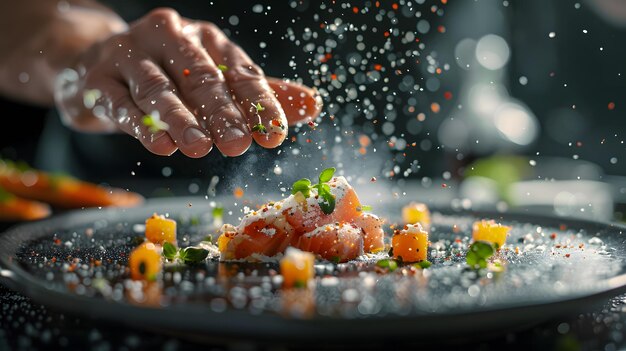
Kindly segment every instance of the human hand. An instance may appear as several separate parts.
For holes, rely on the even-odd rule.
[[[214,144],[225,156],[239,156],[248,149],[253,139],[262,147],[271,148],[281,145],[287,134],[287,126],[316,117],[321,108],[314,90],[297,84],[267,77],[239,46],[230,41],[221,30],[212,23],[181,18],[173,9],[157,9],[132,24],[129,29],[91,47],[79,59],[74,69],[66,69],[58,76],[55,94],[55,101],[65,123],[75,129],[88,132],[111,132],[119,130],[137,138],[150,151],[159,155],[170,155],[178,149],[187,156],[196,158],[208,155]]]

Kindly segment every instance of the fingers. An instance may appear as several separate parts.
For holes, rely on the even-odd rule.
[[[174,153],[178,148],[167,132],[163,131],[152,132],[149,127],[144,124],[142,120],[145,113],[138,108],[129,93],[128,87],[121,83],[113,80],[106,82],[99,82],[103,92],[102,105],[106,106],[106,113],[120,130],[134,137],[140,141],[146,149],[155,154],[163,156],[168,156]]]
[[[160,64],[177,87],[181,97],[190,110],[194,112],[200,124],[210,131],[214,143],[222,153],[228,156],[237,156],[243,154],[249,147],[252,141],[246,119],[237,105],[232,99],[222,72],[200,44],[198,27],[192,24],[183,30],[180,26],[180,19],[174,11],[161,10],[152,14],[154,24],[148,21],[145,28],[137,31],[137,37],[142,36],[144,31],[149,31],[161,40],[146,46],[146,51]],[[163,50],[163,47],[176,49]]]
[[[241,108],[253,133],[253,137],[258,144],[267,148],[276,147],[282,143],[287,134],[287,120],[283,110],[266,80],[262,70],[248,56],[240,47],[230,41],[221,30],[214,25],[207,23],[202,23],[202,42],[210,57],[222,68],[227,84]]]
[[[322,105],[321,98],[316,90],[310,88],[293,82],[285,81],[277,78],[267,77],[268,84],[274,91],[277,98],[282,107],[285,112],[289,125],[293,125],[297,123],[305,123],[314,119],[318,116],[321,111]]]
[[[156,64],[146,57],[142,57],[137,52],[126,56],[124,63],[119,65],[120,72],[128,85],[132,99],[143,113],[151,116],[153,120],[151,125],[167,132],[180,151],[189,157],[198,158],[206,155],[211,149],[213,144],[211,138],[199,124],[196,118],[183,103],[175,92],[175,86]],[[166,125],[159,126],[158,120],[164,121]]]

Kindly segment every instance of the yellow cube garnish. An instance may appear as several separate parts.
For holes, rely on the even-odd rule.
[[[174,245],[177,245],[176,234],[176,221],[166,218],[162,215],[154,213],[151,217],[146,220],[145,225],[146,225],[145,232],[146,238],[151,242],[157,244],[161,244],[164,242],[168,242]]]
[[[473,231],[472,236],[474,241],[487,241],[493,244],[498,249],[502,247],[505,244],[508,233],[511,228],[509,226],[505,226],[495,222],[494,220],[483,220],[474,222],[473,227]]]
[[[423,229],[421,225],[418,223],[416,224],[408,224],[401,230],[396,231],[392,239],[392,243],[393,257],[404,262],[417,262],[427,260],[428,242],[428,232]]]
[[[315,256],[311,253],[300,250],[292,247],[288,247],[283,258],[280,261],[280,271],[283,278],[283,287],[287,288],[298,287],[307,287],[309,280],[313,279],[314,275],[314,268]]]
[[[161,247],[151,242],[145,242],[134,249],[130,254],[128,262],[132,279],[137,280],[143,280],[152,281],[156,280],[157,275],[161,272],[162,268]]]
[[[414,224],[419,223],[424,229],[428,231],[430,227],[431,222],[430,217],[430,212],[427,206],[422,203],[412,202],[402,208],[402,217],[405,224]]]

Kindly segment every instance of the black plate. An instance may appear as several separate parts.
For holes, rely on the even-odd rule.
[[[211,260],[205,265],[190,267],[167,266],[161,283],[146,289],[127,279],[126,258],[137,238],[143,235],[140,226],[152,212],[167,213],[179,221],[179,241],[183,246],[213,232],[210,202],[202,198],[175,198],[150,201],[141,207],[132,209],[94,209],[71,212],[44,221],[16,226],[0,236],[0,276],[2,282],[42,303],[67,311],[140,327],[196,337],[322,342],[357,340],[380,340],[393,337],[450,336],[521,326],[563,314],[581,312],[626,289],[624,226],[615,224],[508,213],[481,213],[438,211],[433,214],[430,259],[434,265],[428,270],[403,270],[388,274],[377,273],[373,267],[377,257],[340,265],[322,262],[316,266],[317,277],[314,289],[289,293],[281,292],[276,263],[226,264]],[[507,267],[503,273],[476,273],[467,269],[463,262],[472,222],[480,218],[494,218],[513,227],[506,246],[500,253]],[[236,223],[243,205],[230,198],[218,198],[226,210],[225,219]],[[374,212],[396,222],[402,203],[376,204]]]

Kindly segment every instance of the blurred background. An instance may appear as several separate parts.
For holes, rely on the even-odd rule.
[[[291,184],[296,177],[311,176],[317,167],[334,166],[361,185],[373,177],[390,180],[394,191],[445,207],[506,210],[510,208],[605,220],[621,220],[626,209],[626,149],[623,141],[626,130],[626,2],[618,0],[559,1],[527,0],[432,1],[422,0],[377,1],[259,1],[245,2],[176,0],[172,1],[105,1],[129,22],[140,17],[156,6],[170,6],[188,17],[212,21],[219,26],[271,75],[300,81],[319,90],[326,105],[315,129],[305,124],[290,132],[291,139],[275,151],[254,147],[244,156],[228,159],[215,152],[198,161],[177,154],[168,158],[151,155],[128,136],[98,136],[73,133],[60,124],[57,112],[2,99],[0,106],[15,126],[1,128],[0,156],[23,161],[48,171],[65,172],[87,180],[131,188],[150,196],[204,194],[217,180],[223,193],[239,186],[250,190]]]

